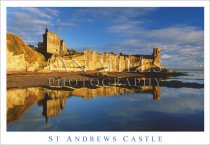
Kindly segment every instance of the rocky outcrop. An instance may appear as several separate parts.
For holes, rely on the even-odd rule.
[[[24,54],[16,55],[14,55],[14,53],[9,51],[7,48],[7,71],[26,71],[27,69],[28,64],[29,66],[29,62],[27,61],[26,60],[24,56]]]
[[[8,33],[7,34],[7,72],[14,71],[33,71],[45,63],[45,59],[43,55],[29,47],[20,37],[14,34]]]

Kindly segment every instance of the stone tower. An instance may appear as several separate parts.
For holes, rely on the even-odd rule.
[[[46,27],[45,33],[43,35],[43,48],[46,53],[55,54],[61,55],[65,55],[67,51],[66,45],[64,40],[60,40],[60,39],[59,35],[56,34],[47,30],[49,29]]]
[[[67,49],[66,44],[64,40],[61,40],[60,43],[60,55],[65,55],[67,53]]]
[[[159,67],[161,66],[161,59],[160,52],[160,48],[153,48],[153,64]]]

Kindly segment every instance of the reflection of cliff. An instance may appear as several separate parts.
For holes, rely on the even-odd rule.
[[[43,89],[39,88],[29,88],[25,89],[17,89],[7,90],[7,122],[10,122],[19,119],[31,106],[43,97]]]
[[[20,119],[23,115],[33,104],[37,103],[42,106],[46,106],[45,104],[43,105],[43,100],[47,100],[46,96],[50,96],[47,98],[53,100],[69,97],[71,92],[67,91],[59,90],[52,90],[44,88],[28,88],[26,89],[13,89],[7,90],[7,122],[12,122],[12,121]],[[64,108],[64,101],[61,105],[62,108]],[[49,107],[49,105],[51,103],[47,103]],[[49,112],[48,114],[50,114]]]
[[[55,90],[43,88],[35,88],[19,89],[15,89],[7,90],[7,121],[8,123],[21,118],[24,114],[33,104],[38,103],[39,106],[43,106],[43,117],[44,115],[47,123],[48,119],[53,117],[59,114],[61,110],[65,108],[66,104],[68,98],[72,96],[78,96],[82,97],[86,100],[88,99],[95,98],[98,96],[115,96],[127,93],[149,93],[153,95],[153,99],[155,100],[159,100],[160,98],[160,87],[153,87],[145,86],[137,88],[125,88],[113,86],[108,86],[110,87],[87,88],[86,87],[74,89],[69,91],[65,90]]]

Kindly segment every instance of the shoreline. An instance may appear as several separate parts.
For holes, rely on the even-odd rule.
[[[85,72],[85,73],[81,71],[82,72],[15,72],[11,72],[7,74],[7,89],[19,88],[36,87],[51,87],[49,84],[50,79],[52,79],[58,81],[62,81],[62,79],[66,81],[71,80],[76,80],[78,84],[79,85],[74,88],[89,87],[97,87],[104,86],[103,82],[104,83],[128,88],[134,87],[138,87],[139,86],[126,85],[126,82],[134,84],[135,83],[136,85],[136,80],[139,79],[149,80],[151,82],[146,82],[148,84],[152,86],[159,86],[175,88],[187,87],[190,88],[204,88],[204,84],[200,84],[195,82],[191,83],[184,82],[178,81],[172,80],[174,81],[167,81],[167,79],[177,76],[180,76],[186,75],[188,74],[179,72],[167,73],[153,73],[147,72],[149,73],[125,72],[108,72],[104,74],[103,73],[99,73],[99,74],[95,71],[91,71]],[[100,81],[97,86],[92,86],[88,85],[84,86],[84,79],[86,81],[85,82],[89,82],[93,80],[94,79]],[[138,81],[140,87],[141,86],[145,86],[145,82],[142,81]],[[114,81],[114,79],[118,79],[117,84]],[[56,88],[67,87],[65,86],[59,86]],[[93,83],[95,83],[94,80]],[[103,83],[100,82],[102,81]]]

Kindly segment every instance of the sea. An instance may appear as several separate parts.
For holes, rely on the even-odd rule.
[[[13,89],[7,90],[7,131],[61,131],[65,132],[78,131],[159,131],[195,131],[193,132],[204,131],[204,98],[209,96],[204,96],[204,88],[182,87],[178,88],[157,86],[158,87],[142,87],[138,90],[111,86],[110,87],[96,88],[79,88],[72,91],[51,89],[47,88],[35,87],[20,89]],[[196,70],[184,71],[189,75],[183,76],[179,76],[167,79],[166,81],[172,81],[174,80],[184,82],[204,84],[204,71]]]

